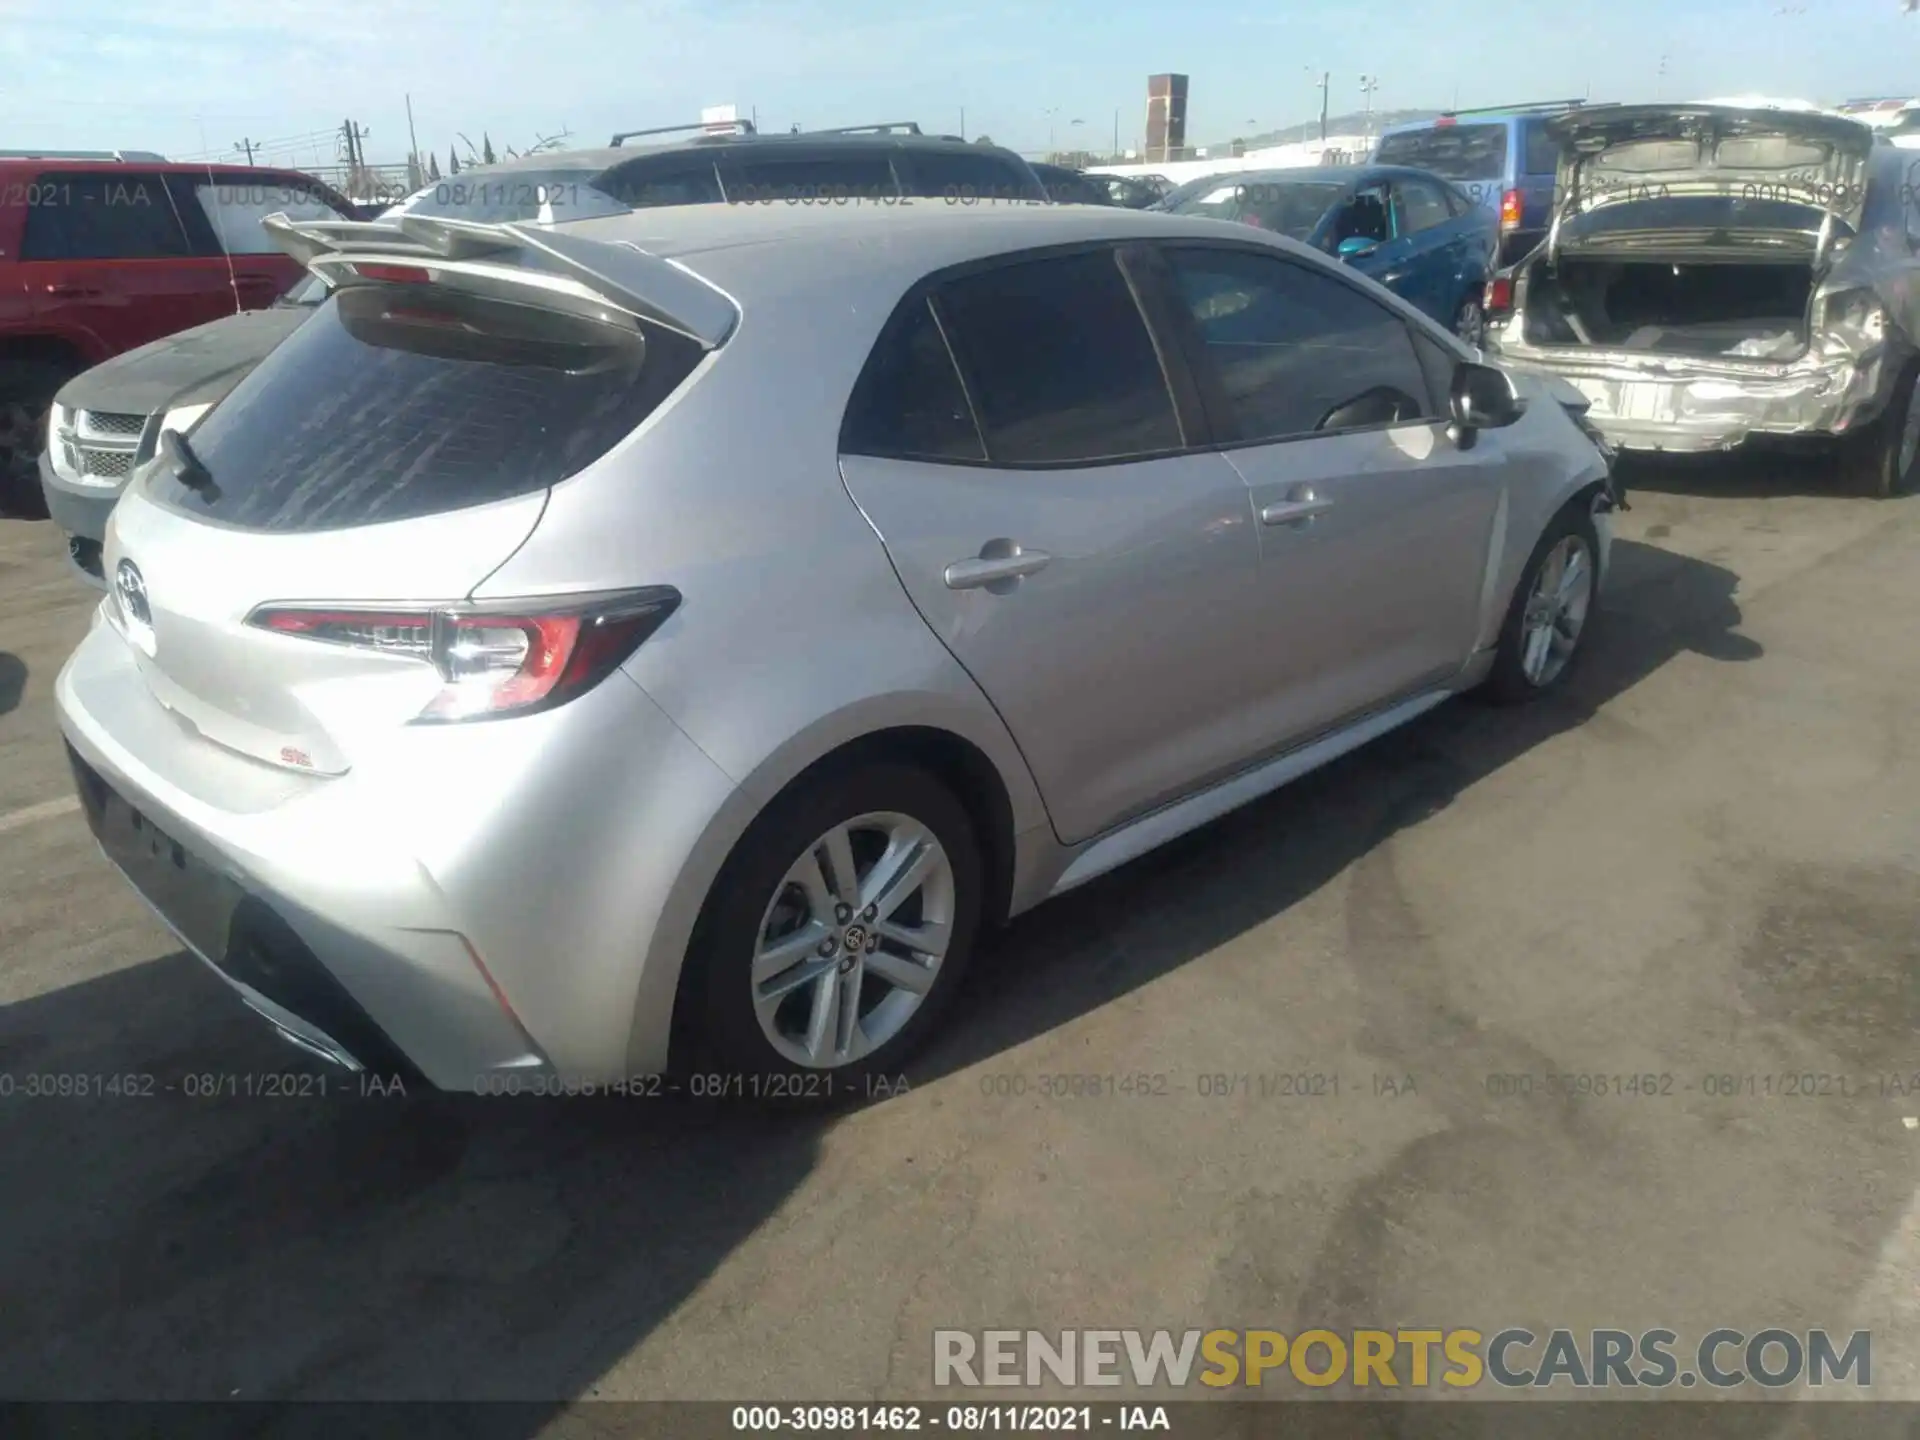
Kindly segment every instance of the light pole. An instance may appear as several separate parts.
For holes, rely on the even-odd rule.
[[[1360,85],[1365,101],[1365,118],[1363,122],[1363,140],[1369,150],[1371,149],[1371,112],[1374,94],[1378,87],[1378,77],[1371,75],[1362,75]]]
[[[1050,159],[1055,149],[1056,137],[1056,118],[1059,112],[1059,107],[1049,107],[1044,112],[1049,122],[1049,136],[1048,153]]]
[[[1323,145],[1327,137],[1328,109],[1328,101],[1330,81],[1330,72],[1317,72],[1315,66],[1307,65],[1302,68],[1310,74],[1318,73],[1319,77],[1314,83],[1320,94],[1320,139]]]

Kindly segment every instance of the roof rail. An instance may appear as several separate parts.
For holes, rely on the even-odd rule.
[[[24,159],[164,163],[169,163],[164,155],[155,152],[139,150],[89,151],[74,150],[0,149],[0,159]]]
[[[626,140],[647,136],[677,134],[699,131],[711,133],[723,133],[722,126],[737,135],[752,135],[757,133],[754,123],[748,119],[738,119],[730,121],[719,121],[657,127],[615,133],[610,140],[608,145],[619,148]]]
[[[820,135],[845,134],[891,134],[898,133],[918,136],[924,133],[917,122],[890,122],[886,123],[835,127],[805,133]]]
[[[1538,112],[1579,108],[1589,103],[1586,99],[1560,100],[1441,111],[1442,118],[1451,118],[1464,116]]]

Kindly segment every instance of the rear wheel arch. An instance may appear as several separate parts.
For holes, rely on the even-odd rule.
[[[89,368],[94,363],[81,345],[63,336],[45,333],[8,336],[0,341],[0,365],[35,364],[61,368],[70,376]]]
[[[1017,822],[1013,796],[1000,768],[979,745],[952,730],[926,725],[897,725],[875,730],[841,743],[799,769],[764,798],[734,836],[702,896],[675,983],[669,1039],[669,1067],[676,1068],[704,1047],[700,1030],[698,966],[690,963],[714,925],[715,897],[720,894],[735,857],[767,816],[787,797],[830,780],[833,775],[857,773],[878,766],[908,766],[923,772],[950,792],[966,812],[978,843],[984,887],[979,915],[984,925],[1004,923],[1010,908],[1016,853]]]

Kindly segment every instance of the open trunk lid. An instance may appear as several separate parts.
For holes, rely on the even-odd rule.
[[[469,662],[498,669],[499,646],[523,643],[528,667],[549,647],[551,676],[586,653],[563,612],[579,597],[527,597],[528,605],[475,621],[467,599],[534,531],[552,488],[597,465],[674,392],[730,328],[731,304],[681,270],[627,248],[544,233],[532,243],[502,228],[418,222],[411,237],[376,226],[281,226],[336,291],[186,436],[164,437],[161,454],[138,474],[109,524],[105,561],[109,620],[129,644],[149,692],[203,738],[265,763],[318,774],[345,773],[360,742],[448,705]]]
[[[1864,209],[1868,160],[1874,140],[1872,129],[1857,121],[1826,112],[1694,103],[1584,107],[1548,121],[1548,130],[1562,149],[1557,178],[1557,221],[1563,222],[1617,205],[1689,197],[1720,197],[1733,201],[1822,212],[1857,232]]]

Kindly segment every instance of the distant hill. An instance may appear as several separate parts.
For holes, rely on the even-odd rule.
[[[1360,133],[1370,125],[1374,134],[1388,126],[1407,122],[1434,118],[1442,112],[1431,109],[1374,110],[1370,116],[1363,110],[1328,116],[1327,135]],[[1305,142],[1320,137],[1320,122],[1316,116],[1311,121],[1277,130],[1238,136],[1230,136],[1207,148],[1224,148],[1236,139],[1243,140],[1248,149]]]

